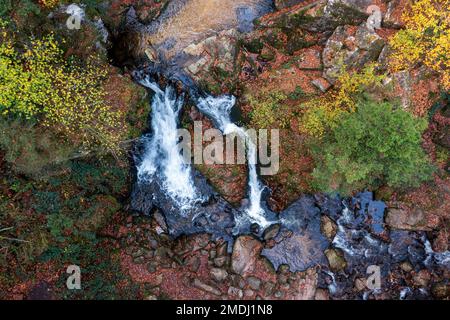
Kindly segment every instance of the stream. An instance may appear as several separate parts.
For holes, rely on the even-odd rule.
[[[169,80],[182,80],[192,101],[203,114],[208,117],[223,134],[235,133],[246,142],[248,169],[248,207],[234,208],[210,186],[205,178],[191,165],[185,162],[177,145],[180,112],[185,101],[170,84],[163,88],[158,85],[154,75],[147,71],[137,77],[138,82],[152,92],[150,132],[142,137],[136,146],[135,155],[137,178],[133,190],[131,204],[133,209],[149,215],[158,210],[163,212],[171,237],[199,233],[210,233],[214,239],[222,238],[228,241],[230,250],[236,236],[243,234],[252,234],[263,241],[270,230],[274,238],[267,242],[261,254],[269,260],[276,270],[282,264],[288,264],[291,271],[302,271],[315,266],[320,266],[319,287],[328,288],[332,297],[365,299],[377,293],[376,289],[355,292],[353,287],[356,279],[366,277],[369,266],[379,266],[381,274],[381,285],[396,292],[399,299],[427,298],[431,295],[426,288],[410,288],[400,278],[387,281],[394,273],[401,273],[400,262],[408,261],[416,271],[426,269],[435,274],[442,275],[450,272],[450,252],[437,253],[433,251],[425,233],[399,230],[389,230],[384,226],[385,203],[373,199],[372,192],[362,192],[351,198],[320,194],[303,196],[277,215],[269,209],[262,196],[265,187],[258,177],[256,159],[256,147],[244,129],[231,121],[230,113],[237,99],[229,94],[217,97],[199,92],[190,79],[178,69],[176,77]],[[173,0],[158,18],[149,25],[145,26],[134,23],[133,27],[147,35],[161,62],[171,62],[170,76],[185,47],[210,35],[233,27],[244,33],[252,29],[250,21],[272,10],[272,1],[260,0]],[[336,223],[337,229],[332,239],[326,237],[321,230],[323,216]],[[327,255],[341,253],[345,266],[338,270],[331,268]],[[132,11],[128,17],[134,22]]]

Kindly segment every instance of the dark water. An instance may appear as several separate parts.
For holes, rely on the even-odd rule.
[[[430,298],[429,288],[409,287],[403,278],[396,279],[393,275],[402,274],[398,264],[408,261],[416,272],[425,268],[438,278],[443,278],[450,270],[450,252],[438,253],[433,252],[425,233],[396,230],[390,230],[383,224],[386,207],[383,202],[374,200],[372,192],[363,192],[351,198],[344,198],[320,194],[303,196],[278,215],[270,211],[265,203],[261,204],[272,223],[281,226],[272,239],[267,242],[262,254],[277,268],[283,264],[289,265],[291,271],[302,271],[315,266],[320,267],[319,287],[327,288],[333,297],[338,298],[365,299],[380,292],[367,289],[357,293],[354,289],[355,279],[367,277],[367,267],[372,266],[380,266],[382,287],[392,298]],[[242,234],[252,234],[263,242],[264,230],[245,218],[245,211],[241,208],[234,208],[210,187],[207,181],[199,172],[192,168],[192,181],[202,200],[193,207],[182,214],[162,187],[164,183],[157,177],[149,182],[136,181],[132,196],[132,208],[145,214],[151,214],[157,208],[164,214],[170,235],[174,238],[184,234],[209,233],[215,238],[222,238],[228,241],[230,249],[235,236]],[[165,75],[171,79],[180,79],[192,89],[195,85],[190,78],[179,73],[179,67],[167,62],[180,56],[184,47],[194,41],[198,41],[215,32],[234,26],[244,33],[252,29],[252,19],[271,10],[272,1],[243,0],[235,2],[225,1],[219,6],[212,6],[211,10],[223,10],[220,14],[191,22],[189,12],[195,12],[200,5],[213,3],[206,0],[173,0],[157,21],[145,27],[151,41],[166,62],[163,66]],[[341,251],[346,262],[345,269],[335,272],[331,271],[324,253],[325,249],[337,249]],[[321,232],[321,219],[324,215],[328,217],[337,224],[337,233],[333,239],[327,239]],[[135,153],[138,162],[142,159],[143,148],[138,146]]]

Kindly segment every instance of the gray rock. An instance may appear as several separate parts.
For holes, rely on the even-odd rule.
[[[274,293],[274,297],[277,298],[282,298],[284,296],[283,292],[279,291],[277,291]]]
[[[285,284],[287,283],[289,278],[287,274],[282,274],[278,275],[278,282],[281,284]]]
[[[326,79],[322,78],[317,78],[310,82],[314,85],[314,86],[318,88],[321,92],[326,92],[331,86],[331,85]]]
[[[305,0],[276,0],[274,1],[275,7],[278,11],[279,10],[287,8],[298,4],[304,1]]]
[[[200,266],[201,262],[201,261],[199,257],[192,257],[188,262],[189,270],[193,272],[197,272]]]
[[[163,231],[166,233],[168,233],[168,227],[166,223],[165,219],[161,212],[158,210],[157,209],[153,215],[153,219],[154,218],[156,222],[162,230]]]
[[[220,290],[210,285],[204,283],[198,279],[194,279],[192,283],[193,286],[199,289],[212,294],[219,296],[222,294]]]
[[[133,261],[135,264],[143,264],[145,261],[145,257],[141,256],[134,258]]]
[[[234,243],[231,264],[231,268],[233,272],[240,275],[244,275],[249,273],[253,271],[257,260],[262,249],[262,243],[250,236],[239,236]]]
[[[382,18],[382,14],[379,7],[374,5],[367,7],[367,10],[370,15],[368,19],[367,20],[366,25],[367,29],[368,29],[374,33],[375,29],[380,29],[381,27]]]
[[[263,288],[264,292],[264,296],[266,296],[267,297],[272,295],[273,291],[275,288],[275,283],[271,282],[266,282],[265,284],[264,282]]]
[[[281,227],[280,224],[273,224],[264,230],[263,235],[263,239],[266,240],[266,241],[276,237],[277,236],[279,232]]]
[[[245,281],[241,276],[235,274],[231,276],[231,282],[233,286],[238,287],[242,289],[246,286],[246,282]]]
[[[242,299],[243,295],[243,291],[240,289],[232,286],[230,287],[229,287],[228,291],[228,295],[239,298],[240,299]]]
[[[157,263],[153,261],[151,262],[147,265],[147,270],[151,273],[152,273],[156,272],[157,268]]]
[[[218,268],[212,268],[210,272],[213,279],[219,282],[221,282],[227,278],[228,277],[228,273],[226,270]]]
[[[339,26],[327,41],[322,54],[324,68],[323,77],[333,84],[334,84],[341,71],[342,67],[346,66],[351,68],[355,67],[360,68],[369,62],[378,60],[385,43],[383,39],[375,33],[368,30],[365,25],[360,25],[353,36],[350,28],[346,26]]]
[[[362,12],[366,13],[366,10],[368,6],[372,4],[372,0],[328,0],[325,9],[325,11],[333,10],[333,4],[339,3],[357,9]]]
[[[244,295],[247,297],[252,297],[254,295],[254,291],[250,289],[248,289],[244,291]]]
[[[247,278],[247,281],[249,285],[252,289],[257,291],[258,290],[260,289],[261,281],[259,278],[252,276]]]
[[[227,257],[225,256],[220,256],[222,257],[215,258],[214,261],[214,265],[218,267],[223,267],[225,264],[227,260]]]
[[[144,254],[145,253],[143,248],[137,248],[134,252],[133,250],[131,255],[133,258],[137,258],[143,256]]]

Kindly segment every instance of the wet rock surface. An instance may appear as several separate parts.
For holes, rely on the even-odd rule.
[[[191,223],[194,215],[183,217],[172,208],[148,197],[138,189],[140,207],[152,211],[152,206],[158,204],[159,211],[152,213],[156,238],[161,237],[166,244],[161,247],[161,242],[146,244],[155,249],[136,249],[129,251],[132,264],[150,274],[157,275],[160,269],[180,268],[179,263],[185,266],[188,286],[198,289],[210,298],[225,297],[233,299],[252,299],[257,296],[276,299],[367,299],[384,297],[408,299],[421,299],[448,295],[445,280],[450,271],[450,252],[434,252],[424,231],[389,229],[385,223],[386,207],[384,203],[373,199],[372,192],[363,192],[352,198],[343,199],[319,194],[315,196],[304,196],[279,214],[278,221],[256,235],[241,235],[234,239],[232,232],[233,214],[243,214],[235,209],[218,209],[223,200],[201,206],[192,212],[214,213],[227,218],[213,222],[205,217],[204,224]],[[379,267],[381,288],[375,290],[368,285],[368,271],[371,266]],[[161,278],[151,280],[169,290]],[[175,241],[164,236],[170,234]],[[246,230],[252,230],[249,224]]]
[[[438,245],[447,239],[441,235],[434,237],[433,245],[426,239],[441,222],[438,218],[432,221],[432,214],[419,209],[412,213],[402,207],[376,200],[371,192],[362,192],[351,198],[324,195],[304,196],[295,201],[277,216],[273,213],[272,225],[265,229],[253,223],[237,226],[236,223],[244,213],[243,208],[234,208],[216,193],[199,173],[195,172],[195,184],[204,196],[205,201],[192,210],[181,214],[163,193],[157,181],[152,184],[137,184],[134,189],[132,208],[151,216],[157,208],[162,212],[167,228],[159,231],[162,235],[168,233],[178,246],[186,234],[195,243],[191,249],[183,249],[174,255],[158,252],[157,256],[165,259],[180,260],[188,275],[176,274],[186,286],[199,291],[192,291],[193,297],[245,299],[265,298],[276,299],[417,299],[448,296],[448,281],[450,269],[450,254],[447,246]],[[365,9],[372,1],[345,1],[362,14],[355,16],[355,20],[336,27],[330,10],[321,18],[310,23],[305,28],[330,32],[321,47],[303,50],[306,60],[299,59],[297,68],[318,72],[309,82],[324,92],[334,83],[342,65],[359,68],[368,62],[382,60],[386,41],[373,30],[367,27]],[[219,62],[225,71],[230,68],[235,57],[231,52],[238,37],[236,30],[230,29],[199,40],[184,48],[184,55],[189,56],[184,69],[191,77],[201,79]],[[277,51],[264,46],[252,49],[258,63],[264,64],[277,59]],[[380,267],[381,288],[375,289],[368,284],[370,266]],[[153,274],[171,267],[170,261],[147,264]],[[165,285],[165,276],[160,287],[178,297],[179,293]],[[133,257],[133,264],[143,266],[146,260],[140,257]],[[168,40],[166,52],[176,46]],[[290,6],[287,1],[278,1],[278,6]],[[433,252],[435,243],[444,250]],[[213,235],[211,239],[201,238],[205,234]],[[262,25],[270,25],[271,21],[263,21]]]
[[[137,182],[134,187],[131,205],[132,209],[150,216],[156,209],[160,209],[164,214],[164,223],[167,225],[170,236],[177,237],[184,234],[192,234],[200,232],[206,232],[212,234],[217,237],[223,237],[229,240],[232,236],[232,230],[235,225],[234,221],[235,209],[215,192],[212,189],[207,183],[205,178],[201,176],[199,172],[195,172],[194,182],[197,189],[205,200],[194,209],[181,212],[174,204],[170,197],[165,193],[157,177],[150,183],[141,183]]]
[[[130,34],[138,34],[141,40],[139,46],[135,48],[131,54],[142,59],[146,51],[154,53],[147,56],[154,69],[169,75],[184,78],[181,73],[194,77],[200,74],[205,75],[214,62],[227,68],[232,61],[239,33],[249,32],[254,29],[253,20],[273,10],[272,0],[172,0],[165,7],[159,16],[150,23],[145,24],[140,21],[134,8],[128,10],[126,28]]]
[[[282,225],[281,231],[274,240],[276,244],[271,248],[265,248],[262,253],[265,256],[273,263],[276,270],[281,264],[286,264],[290,265],[292,269],[302,271],[314,265],[321,264],[325,262],[323,251],[329,244],[327,239],[320,233],[320,210],[315,205],[313,197],[305,196],[298,200],[279,215]]]

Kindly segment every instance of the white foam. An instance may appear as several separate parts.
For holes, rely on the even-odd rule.
[[[177,125],[178,116],[183,104],[183,100],[177,98],[173,88],[167,86],[163,92],[157,84],[152,82],[145,78],[141,83],[155,92],[151,107],[151,124],[153,132],[150,137],[145,138],[145,152],[142,161],[137,167],[139,181],[152,181],[156,174],[162,183],[162,188],[182,211],[189,209],[201,200],[196,191],[192,178],[190,165],[185,163],[178,146]]]
[[[222,95],[224,96],[215,97],[209,96],[205,98],[200,98],[196,106],[204,113],[211,117],[217,124],[219,128],[224,134],[237,133],[246,143],[249,174],[248,184],[249,186],[249,195],[250,205],[246,212],[250,220],[259,224],[263,228],[267,227],[270,223],[265,217],[265,212],[261,205],[261,198],[264,187],[260,182],[258,178],[256,166],[257,147],[245,130],[232,122],[230,118],[230,112],[236,101],[235,97],[230,95]]]

